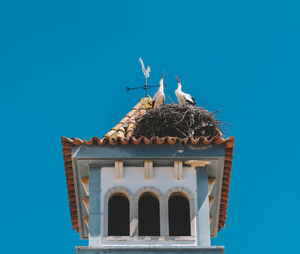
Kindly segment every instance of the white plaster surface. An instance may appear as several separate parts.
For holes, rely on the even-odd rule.
[[[162,196],[159,198],[162,203],[162,198],[167,198],[166,195],[170,189],[183,188],[192,193],[193,199],[189,201],[194,203],[197,195],[196,174],[195,168],[191,167],[184,167],[182,177],[180,180],[176,180],[174,176],[174,167],[153,167],[153,178],[150,180],[144,178],[144,167],[123,167],[123,179],[116,179],[114,176],[114,167],[103,167],[101,171],[101,220],[103,221],[102,234],[103,238],[101,242],[101,246],[118,245],[156,245],[160,246],[167,245],[190,246],[196,244],[195,232],[191,232],[193,236],[184,238],[177,237],[136,237],[128,238],[121,240],[119,236],[114,241],[108,237],[105,237],[105,221],[106,207],[107,205],[105,199],[106,194],[113,188],[117,186],[127,188],[131,192],[133,196],[139,193],[139,195],[142,188],[153,187],[161,192]],[[168,223],[164,221],[161,225],[161,233],[166,232],[163,228],[168,227]],[[195,213],[196,205],[191,203],[190,208],[195,217],[196,211]],[[191,229],[192,231],[196,230],[193,224],[195,223],[195,218],[191,218],[192,222]],[[164,201],[165,207],[167,204],[167,200]],[[161,211],[161,222],[163,220]]]
[[[144,167],[124,167],[123,172],[123,179],[121,180],[114,179],[114,167],[103,167],[101,171],[101,197],[102,201],[107,190],[113,187],[118,186],[123,186],[129,189],[134,194],[142,187],[152,186],[160,190],[164,195],[170,188],[177,187],[184,187],[189,190],[195,195],[197,187],[196,184],[196,172],[194,168],[190,167],[183,167],[183,178],[180,180],[176,180],[174,177],[174,167],[153,167],[153,178],[150,180],[146,180],[144,177]]]
[[[153,187],[161,191],[162,195],[166,195],[166,191],[172,188],[183,187],[189,190],[193,194],[195,203],[194,206],[195,209],[191,209],[195,215],[197,209],[196,176],[196,170],[192,167],[183,167],[183,179],[176,180],[174,176],[174,170],[173,166],[168,167],[164,166],[153,168],[153,179],[145,179],[144,172],[145,170],[143,166],[129,167],[124,167],[124,172],[123,179],[114,179],[114,167],[101,167],[101,219],[103,219],[104,200],[103,197],[108,189],[121,186],[126,187],[135,195],[136,191],[144,187]],[[89,216],[82,202],[82,199],[87,197],[87,195],[82,184],[80,184],[80,179],[83,177],[89,178],[89,165],[97,165],[102,163],[102,161],[97,159],[92,160],[73,160],[74,182],[76,193],[76,199],[78,212],[80,235],[81,239],[87,239],[89,230],[83,219]],[[212,195],[216,198],[210,210],[210,215],[214,218],[210,225],[211,230],[210,231],[211,235],[217,236],[218,222],[220,203],[221,188],[224,163],[222,158],[212,160],[211,158],[203,158],[203,160],[209,160],[212,162],[208,167],[208,175],[217,179],[217,181],[212,191]],[[135,202],[133,202],[133,206],[136,206]],[[192,225],[196,222],[193,220]],[[103,237],[103,232],[101,232]],[[137,235],[133,232],[134,235]]]

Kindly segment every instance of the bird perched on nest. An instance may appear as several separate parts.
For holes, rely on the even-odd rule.
[[[163,80],[164,73],[163,73],[161,78],[159,82],[160,85],[158,90],[155,94],[153,98],[152,106],[154,109],[159,107],[160,106],[164,105],[165,101],[164,87]]]
[[[179,104],[188,104],[195,105],[195,101],[190,94],[185,93],[181,91],[181,84],[178,79],[176,75],[177,84],[178,82],[178,87],[176,91],[175,92],[176,96],[178,100]]]

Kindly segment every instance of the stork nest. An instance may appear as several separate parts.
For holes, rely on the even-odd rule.
[[[206,110],[193,105],[169,104],[153,109],[148,110],[145,114],[137,117],[135,127],[133,131],[133,136],[136,138],[143,136],[150,138],[154,136],[163,137],[167,136],[183,138],[190,136],[195,137],[193,138],[203,136],[210,139],[216,136],[222,136],[221,127],[222,123],[215,118],[213,113],[209,112]]]

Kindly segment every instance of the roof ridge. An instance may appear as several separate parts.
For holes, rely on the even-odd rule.
[[[142,114],[146,112],[146,109],[148,109],[152,108],[152,100],[150,96],[146,96],[148,97],[141,98],[139,102],[120,120],[118,124],[114,126],[111,130],[106,133],[103,137],[116,138],[118,137],[123,138],[128,138],[132,135],[135,124],[134,118],[138,115]],[[132,124],[129,124],[130,120],[132,120]],[[128,127],[126,125],[129,123]]]

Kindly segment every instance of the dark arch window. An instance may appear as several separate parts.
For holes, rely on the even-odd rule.
[[[190,222],[190,208],[188,199],[183,196],[179,193],[176,193],[170,197],[168,202],[169,218],[169,235],[172,236],[189,236],[191,235]]]
[[[140,198],[138,204],[138,231],[140,236],[159,236],[160,234],[160,217],[159,200],[149,192],[145,192]]]
[[[115,194],[109,199],[108,206],[108,235],[111,236],[129,236],[129,200],[124,195],[120,194]]]

